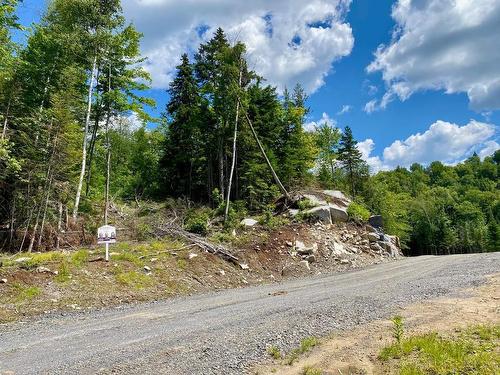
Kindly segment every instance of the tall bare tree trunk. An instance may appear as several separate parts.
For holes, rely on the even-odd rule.
[[[109,133],[109,126],[111,115],[111,106],[108,98],[108,102],[105,128],[106,132],[106,136],[107,158],[106,175],[105,198],[105,203],[104,222],[106,226],[108,223],[109,195],[110,179],[111,148]],[[108,94],[111,90],[111,65],[109,65],[108,76]]]
[[[10,109],[12,98],[10,95],[6,110],[4,117],[5,116],[3,123],[3,127],[1,139],[5,139],[7,130],[8,120]]]
[[[93,93],[94,79],[96,74],[95,69],[96,71],[97,56],[94,57],[88,92],[88,100],[84,131],[84,137],[82,151],[82,165],[75,198],[75,202],[73,210],[73,219],[76,220],[78,213],[79,206],[82,188],[86,169],[87,149],[87,136],[89,127],[91,110],[92,106],[92,97]]]
[[[275,181],[283,195],[288,199],[290,200],[291,198],[289,194],[281,182],[274,169],[269,159],[268,158],[266,153],[261,143],[249,117],[247,112],[245,110],[245,116],[248,124],[256,141],[263,156],[266,161]]]
[[[233,141],[233,145],[232,160],[231,167],[229,175],[229,179],[227,192],[227,196],[225,210],[224,221],[227,221],[228,217],[230,201],[231,192],[233,176],[236,162],[237,135],[238,129],[238,125],[240,104],[240,100],[237,98],[236,106],[235,123],[234,128]],[[242,69],[240,68],[238,85],[238,89],[240,89],[242,80]]]
[[[62,223],[63,207],[62,202],[59,202],[59,211],[58,224],[57,231],[56,246],[56,250],[59,250],[60,246],[60,238],[62,230]]]

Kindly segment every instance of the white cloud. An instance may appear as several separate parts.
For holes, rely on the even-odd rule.
[[[170,81],[181,54],[186,51],[194,52],[200,43],[209,39],[216,28],[220,26],[226,31],[231,42],[241,40],[246,43],[250,66],[281,90],[286,86],[291,87],[300,82],[308,92],[312,93],[324,84],[324,78],[330,72],[332,63],[351,52],[354,41],[351,26],[344,20],[352,0],[313,0],[306,2],[299,0],[257,0],[253,1],[233,0],[186,0],[182,2],[170,0],[123,0],[123,6],[126,17],[134,22],[137,27],[144,34],[143,51],[150,58],[145,68],[152,74],[155,88],[165,88]]]
[[[478,156],[482,159],[483,159],[488,156],[491,156],[496,151],[500,149],[500,144],[495,141],[492,140],[484,143],[484,148],[482,149],[478,152]]]
[[[368,72],[381,71],[388,90],[383,99],[369,108],[383,108],[396,97],[404,101],[415,92],[421,90],[443,90],[447,93],[467,93],[472,108],[478,111],[500,109],[500,50],[498,38],[500,34],[500,0],[399,0],[393,7],[392,16],[396,23],[392,42],[388,45],[380,45],[375,54],[375,59],[367,68]]]
[[[397,140],[384,149],[382,156],[371,156],[374,146],[373,140],[369,139],[359,143],[358,147],[362,153],[364,158],[370,166],[373,172],[390,169],[400,166],[407,167],[416,162],[424,165],[437,160],[447,164],[455,164],[470,156],[475,150],[482,157],[492,153],[498,148],[499,144],[492,139],[497,131],[495,125],[480,122],[473,120],[463,126],[439,120],[423,133],[412,135],[403,141]]]
[[[336,115],[342,115],[348,113],[352,110],[353,107],[350,105],[343,105],[340,111],[336,113],[338,114]]]
[[[308,132],[314,131],[316,127],[318,127],[321,125],[326,123],[327,125],[331,127],[335,127],[337,126],[337,122],[333,119],[326,113],[324,112],[321,119],[316,121],[311,121],[304,124],[304,130]]]
[[[369,114],[377,110],[377,101],[378,100],[375,99],[371,100],[365,104],[364,111]]]

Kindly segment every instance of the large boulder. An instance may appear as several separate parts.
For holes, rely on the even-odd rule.
[[[332,224],[332,219],[330,206],[326,205],[324,206],[315,207],[305,212],[306,215],[314,220],[319,221],[325,224]]]
[[[336,204],[330,202],[329,207],[330,211],[331,219],[334,222],[347,222],[349,218],[348,214],[346,209]]]
[[[377,228],[382,228],[383,226],[383,219],[381,215],[374,215],[369,218],[369,223],[372,227]]]
[[[351,201],[343,192],[335,190],[324,190],[323,193],[324,194],[332,198],[337,199],[344,202],[347,206],[348,205],[352,202]]]
[[[305,198],[310,201],[310,202],[314,207],[321,206],[326,206],[327,204],[327,202],[325,200],[321,199],[314,195],[310,194],[303,194],[304,198]]]

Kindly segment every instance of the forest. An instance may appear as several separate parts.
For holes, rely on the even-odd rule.
[[[399,236],[408,255],[500,251],[500,199],[499,180],[500,150],[482,160],[476,154],[454,166],[436,162],[372,174],[362,156],[350,127],[338,128],[324,123],[309,132],[304,126],[309,112],[307,95],[300,85],[280,93],[249,67],[245,58],[245,45],[240,42],[232,43],[220,27],[193,55],[183,54],[167,93],[168,103],[161,118],[151,118],[147,109],[157,104],[144,93],[151,87],[151,78],[143,66],[145,60],[140,51],[141,33],[124,19],[119,0],[52,0],[39,24],[24,31],[16,16],[17,0],[3,0],[0,5],[0,249],[13,252],[46,248],[56,233],[81,225],[94,232],[96,223],[108,222],[107,209],[113,201],[137,206],[143,201],[161,202],[173,197],[224,214],[226,231],[239,222],[232,220],[239,210],[252,213],[269,211],[273,202],[285,192],[314,188],[338,189],[348,193],[354,201],[351,212],[354,219],[365,219],[371,214],[382,214],[387,233]],[[29,35],[25,44],[13,42],[14,32],[25,32]]]

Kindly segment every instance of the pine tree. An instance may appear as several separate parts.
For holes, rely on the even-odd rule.
[[[355,197],[357,192],[356,189],[356,183],[364,176],[366,176],[366,163],[362,160],[362,155],[357,146],[357,141],[354,139],[351,128],[347,126],[342,134],[338,151],[338,159],[345,170],[347,174],[347,178],[350,186],[352,196]]]

